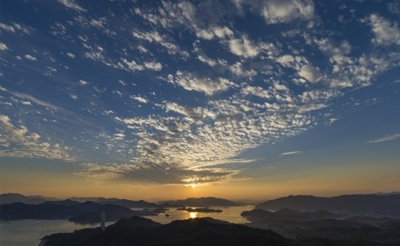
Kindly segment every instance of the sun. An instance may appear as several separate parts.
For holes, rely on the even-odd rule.
[[[196,188],[197,186],[197,185],[193,183],[191,184],[190,185],[191,188]]]
[[[198,212],[190,212],[190,218],[193,219],[197,218],[198,216]]]

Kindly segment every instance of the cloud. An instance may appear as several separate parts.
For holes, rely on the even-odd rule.
[[[313,18],[314,14],[314,4],[312,0],[271,0],[269,1],[265,1],[261,12],[267,23],[268,24],[284,23],[296,20],[296,19],[307,20]]]
[[[372,28],[373,33],[375,34],[375,38],[372,41],[375,43],[382,45],[386,45],[395,44],[400,45],[400,30],[398,26],[398,23],[394,21],[393,23],[380,16],[376,14],[372,14],[369,18],[370,24]]]
[[[196,33],[197,37],[202,38],[200,39],[210,40],[215,38],[224,39],[228,38],[233,37],[234,34],[232,30],[228,27],[224,26],[225,27],[218,26],[214,26],[207,29],[200,29],[196,30]]]
[[[126,59],[122,59],[123,64],[125,65],[124,68],[125,66],[128,70],[135,71],[140,71],[144,70],[144,66],[137,64],[136,61],[133,60],[129,61]]]
[[[131,98],[135,100],[145,104],[146,103],[148,103],[148,100],[146,98],[139,96],[131,96]]]
[[[20,99],[27,100],[32,102],[38,105],[55,110],[58,110],[59,108],[59,107],[50,103],[43,101],[32,96],[27,94],[15,92],[8,91],[10,94]]]
[[[74,174],[89,178],[97,181],[99,180],[115,182],[148,182],[162,184],[199,184],[217,182],[228,179],[239,172],[237,171],[218,169],[207,169],[207,168],[195,170],[183,167],[176,167],[166,164],[162,166],[155,166],[149,163],[138,166],[138,165],[128,163],[126,164],[120,164],[110,163],[103,165],[99,165],[95,163],[85,163],[81,165],[81,169]]]
[[[304,153],[301,151],[291,151],[289,152],[284,152],[279,155],[283,156],[296,155]]]
[[[180,58],[185,58],[189,57],[189,53],[188,52],[181,49],[178,44],[171,42],[172,38],[171,38],[164,34],[160,34],[160,32],[156,31],[145,32],[137,30],[134,30],[132,33],[133,37],[137,39],[144,40],[151,43],[155,43],[163,47],[165,51],[169,54],[173,55],[178,54],[182,57]]]
[[[25,57],[25,59],[32,61],[36,61],[37,60],[36,57],[35,57],[31,55],[27,54],[23,57]]]
[[[15,33],[17,31],[19,31],[26,34],[30,34],[35,30],[32,27],[26,26],[23,25],[15,22],[12,22],[12,25],[8,25],[3,23],[0,23],[0,29],[5,31]]]
[[[75,11],[80,12],[86,12],[88,11],[76,3],[75,2],[74,0],[58,0],[58,2],[59,2],[66,7]]]
[[[144,67],[145,67],[150,70],[157,71],[161,71],[162,67],[162,64],[158,62],[153,61],[151,62],[146,62],[144,63]]]
[[[299,75],[307,80],[312,83],[315,83],[321,80],[322,76],[318,68],[313,67],[309,65],[305,65],[298,71]]]
[[[71,58],[75,58],[76,57],[75,54],[71,53],[72,52],[67,52],[67,56]]]
[[[366,142],[369,143],[379,143],[383,142],[390,141],[400,138],[400,133],[398,133],[396,134],[388,135],[384,137],[379,138]]]
[[[0,43],[0,49],[1,51],[8,50],[8,49],[7,45],[1,42]]]
[[[17,157],[45,158],[52,159],[62,159],[66,160],[71,161],[72,159],[69,154],[65,152],[65,148],[64,148],[58,144],[54,144],[47,142],[42,141],[42,136],[34,132],[29,132],[28,128],[25,125],[15,126],[11,123],[11,119],[5,115],[0,115],[0,145],[2,148],[0,151],[0,156]]]
[[[229,48],[232,53],[238,56],[240,56],[245,58],[249,58],[257,56],[259,53],[259,48],[250,40],[249,40],[247,36],[243,35],[238,39],[231,39],[229,42]]]
[[[247,87],[242,88],[242,93],[246,95],[253,95],[259,97],[264,98],[266,99],[271,98],[271,93],[269,91],[264,89],[260,87],[249,86],[245,86]]]
[[[82,86],[84,86],[88,85],[88,82],[84,80],[82,80],[82,79],[78,81],[78,84]]]
[[[192,73],[187,72],[177,71],[174,79],[174,83],[180,86],[189,91],[196,91],[205,93],[207,95],[212,95],[216,93],[225,91],[229,89],[233,84],[232,82],[224,78],[210,79],[212,78],[204,78]]]

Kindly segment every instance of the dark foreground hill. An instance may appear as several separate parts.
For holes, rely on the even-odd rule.
[[[131,246],[182,246],[186,245],[197,246],[203,245],[222,246],[228,245],[233,246],[297,246],[356,246],[360,245],[369,246],[393,246],[398,245],[399,241],[385,242],[373,241],[369,241],[361,239],[345,239],[337,240],[318,237],[295,239],[288,239],[270,230],[252,228],[242,225],[238,225],[216,220],[209,218],[202,218],[174,221],[166,225],[162,225],[147,219],[136,217],[121,220],[112,225],[108,226],[104,232],[98,228],[78,230],[72,233],[60,233],[44,237],[41,246]]]
[[[315,211],[324,209],[334,212],[374,216],[387,216],[400,217],[400,194],[391,194],[389,195],[346,195],[328,198],[311,196],[290,196],[264,202],[256,206],[258,208],[275,211],[284,208],[288,208],[300,211]]]
[[[82,246],[99,246],[152,245],[162,246],[199,245],[234,245],[263,245],[280,246],[291,245],[289,240],[269,230],[265,230],[255,229],[241,225],[237,225],[219,221],[208,218],[183,220],[174,221],[166,225],[161,225],[150,220],[133,216],[132,218],[119,221],[108,227],[104,233],[99,228],[95,229],[86,229],[77,231],[73,233],[54,234],[44,238],[45,246],[65,246],[69,245]]]

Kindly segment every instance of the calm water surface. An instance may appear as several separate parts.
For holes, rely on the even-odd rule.
[[[77,224],[64,220],[19,220],[17,221],[0,221],[0,246],[35,246],[39,245],[41,238],[47,235],[62,232],[72,232],[76,229],[79,229],[91,227],[95,227],[100,226],[95,224],[91,225],[81,225]]]
[[[195,213],[190,213],[184,210],[178,210],[175,208],[171,208],[165,213],[169,216],[162,214],[157,215],[159,216],[145,216],[147,218],[160,223],[165,224],[169,223],[173,220],[179,220],[192,218],[197,217],[211,217],[215,219],[227,221],[233,223],[239,224],[248,223],[249,221],[245,218],[240,215],[243,211],[249,211],[255,208],[253,207],[255,206],[250,205],[246,206],[226,207],[212,207],[212,209],[217,209],[224,210],[220,213],[214,213],[216,212],[208,213],[201,213],[203,212]]]
[[[65,220],[21,220],[17,221],[0,221],[0,246],[38,246],[41,238],[47,235],[63,232],[72,232],[76,229],[99,227],[99,224],[85,225],[76,224]],[[236,207],[211,207],[214,209],[220,209],[224,211],[220,213],[190,213],[186,211],[172,208],[166,212],[167,216],[164,214],[160,214],[157,216],[147,216],[147,218],[160,223],[165,224],[169,223],[173,220],[179,220],[197,217],[211,217],[217,219],[239,224],[242,223],[246,223],[249,221],[240,216],[240,212],[252,210],[255,206],[240,206]],[[108,225],[112,224],[111,222],[106,224]]]

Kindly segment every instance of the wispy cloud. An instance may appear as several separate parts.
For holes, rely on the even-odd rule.
[[[301,151],[291,151],[289,152],[284,152],[279,155],[283,156],[296,155],[304,153]]]
[[[223,78],[218,78],[214,79],[210,78],[205,78],[192,73],[187,72],[177,71],[173,83],[177,84],[187,90],[192,91],[197,91],[205,93],[207,95],[212,95],[219,92],[225,91],[229,89],[229,87],[233,85],[233,83],[227,79]]]
[[[400,133],[396,133],[396,134],[389,135],[379,138],[366,142],[368,143],[378,143],[394,140],[400,138]]]
[[[21,99],[30,101],[38,105],[55,110],[58,110],[59,108],[59,107],[55,105],[45,101],[38,99],[37,98],[27,94],[17,92],[13,92],[9,91],[9,93],[18,98]]]
[[[7,45],[1,42],[0,43],[0,50],[5,51],[3,50],[8,50],[8,49]]]
[[[63,159],[68,161],[72,160],[71,156],[66,152],[66,148],[64,148],[58,144],[54,144],[44,141],[40,135],[34,132],[30,132],[27,127],[23,125],[17,126],[13,125],[10,118],[5,115],[0,115],[0,145],[2,148],[0,151],[0,156],[25,157],[41,158],[58,159]]]
[[[66,7],[76,11],[79,12],[85,12],[88,11],[76,3],[75,2],[74,0],[57,0]]]

